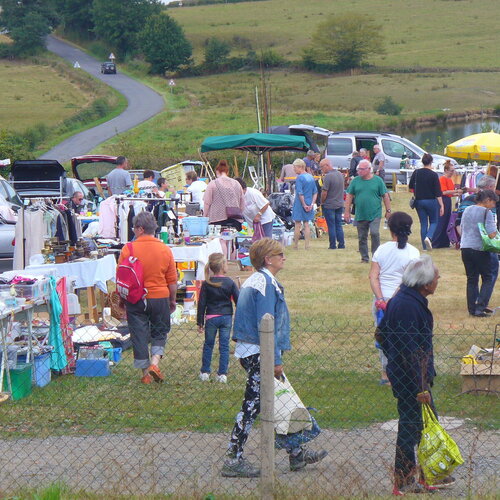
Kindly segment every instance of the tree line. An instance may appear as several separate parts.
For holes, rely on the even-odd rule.
[[[114,52],[120,60],[141,56],[150,66],[150,73],[163,75],[167,72],[179,72],[192,75],[233,70],[262,64],[269,67],[297,65],[311,71],[331,71],[342,70],[363,66],[371,54],[383,52],[384,37],[381,26],[367,16],[360,18],[352,13],[332,14],[319,24],[309,43],[303,50],[299,61],[287,61],[279,54],[269,48],[257,53],[250,49],[245,57],[228,57],[234,45],[230,41],[212,37],[205,41],[204,62],[195,67],[192,58],[192,47],[181,26],[165,12],[165,6],[156,0],[3,0],[0,16],[0,27],[8,33],[12,43],[0,43],[0,58],[28,57],[44,50],[46,36],[54,30],[88,40],[97,40]],[[235,48],[238,42],[233,40]]]

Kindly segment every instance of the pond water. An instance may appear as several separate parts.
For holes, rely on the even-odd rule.
[[[469,135],[485,132],[494,131],[500,134],[500,117],[496,118],[489,118],[484,120],[450,124],[432,128],[413,131],[407,131],[401,134],[424,149],[436,153],[443,154],[446,145]]]

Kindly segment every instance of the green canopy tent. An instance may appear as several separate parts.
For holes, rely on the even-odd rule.
[[[244,151],[255,154],[261,158],[264,153],[275,151],[296,151],[307,152],[310,146],[305,137],[301,136],[263,133],[254,133],[250,134],[221,136],[214,136],[206,138],[201,145],[201,152],[204,153],[214,151],[233,149]],[[260,161],[260,171],[256,174],[259,181],[265,186],[268,176],[265,170],[263,161]],[[245,161],[245,165],[244,174],[247,167],[247,161]],[[255,184],[257,179],[252,178]],[[252,172],[249,167],[250,174]]]

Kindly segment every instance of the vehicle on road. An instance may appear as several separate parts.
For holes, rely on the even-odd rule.
[[[101,64],[101,73],[104,74],[116,74],[117,72],[116,68],[116,64],[112,62],[105,62]]]

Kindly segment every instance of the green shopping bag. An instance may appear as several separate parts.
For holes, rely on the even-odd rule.
[[[423,427],[421,439],[418,448],[418,460],[424,474],[426,482],[431,485],[449,476],[456,467],[464,462],[459,449],[457,445],[439,423],[432,409],[426,404],[422,405]]]
[[[485,227],[484,223],[478,223],[478,227],[480,234],[482,242],[482,250],[489,252],[500,253],[500,235],[498,234],[493,238],[489,238],[488,234]]]

